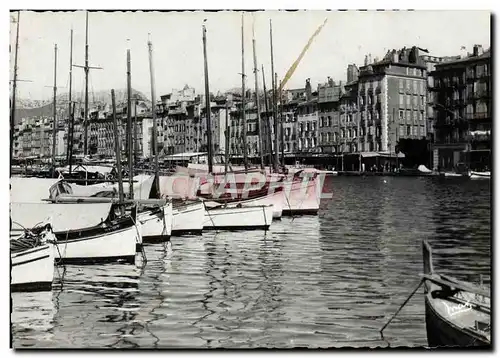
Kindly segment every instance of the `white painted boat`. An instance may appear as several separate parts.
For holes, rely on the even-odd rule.
[[[272,222],[273,210],[273,205],[268,205],[266,206],[228,207],[221,206],[212,208],[208,208],[205,211],[203,229],[210,230],[255,230],[259,229],[268,230]]]
[[[172,236],[179,236],[185,234],[201,234],[203,229],[205,213],[205,207],[202,200],[196,200],[194,201],[175,201],[173,206],[172,227]]]
[[[110,262],[120,262],[135,263],[136,244],[140,241],[140,230],[130,216],[111,220],[107,220],[98,225],[84,229],[72,230],[56,233],[56,239],[54,247],[54,252],[56,264],[80,264]]]
[[[172,229],[172,204],[169,200],[165,205],[152,207],[144,207],[137,213],[137,219],[141,226],[142,242],[145,243],[152,243],[168,241],[171,235]]]
[[[487,179],[487,180],[491,179],[491,174],[488,170],[488,172],[479,172],[471,171],[470,174],[470,179],[476,180],[481,179]]]
[[[249,199],[230,202],[226,203],[226,207],[230,207],[231,208],[240,206],[244,207],[263,206],[273,205],[273,219],[281,219],[283,210],[284,194],[284,190],[279,190],[281,191],[272,192],[264,196],[256,198]],[[207,208],[220,206],[222,204],[212,201],[206,201],[205,205]]]
[[[48,243],[43,243],[44,240],[53,241],[55,237],[51,230],[50,225],[40,232],[34,234],[26,233],[18,238],[11,240],[11,291],[51,291],[54,272],[54,254],[53,245]],[[38,244],[35,244],[35,236],[38,240]]]
[[[464,177],[464,174],[457,173],[453,172],[445,172],[441,174],[442,176],[451,178],[456,177]]]
[[[299,178],[294,180],[291,178],[283,182],[284,191],[282,196],[283,200],[282,208],[283,206],[283,216],[306,215],[316,215],[319,211],[321,191],[320,182],[317,177],[309,177],[305,176],[301,179]]]

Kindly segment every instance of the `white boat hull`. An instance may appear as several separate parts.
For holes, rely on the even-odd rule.
[[[221,207],[210,209],[205,211],[203,228],[209,230],[243,230],[262,229],[267,230],[272,223],[273,209],[273,205],[268,205],[266,206],[231,207]]]
[[[320,198],[320,193],[318,196],[318,189],[319,182],[318,178],[313,180],[297,181],[288,180],[283,183],[284,189],[282,197],[283,201],[282,205],[283,209],[283,216],[304,215],[315,215],[319,212]]]
[[[283,210],[284,192],[282,191],[278,191],[259,198],[243,200],[236,202],[227,204],[227,207],[235,207],[238,205],[245,207],[260,206],[264,206],[273,205],[273,213],[272,215],[273,219],[281,219]]]
[[[137,214],[137,219],[141,226],[141,232],[142,238],[141,242],[160,242],[168,240],[170,238],[172,230],[172,204],[170,202],[162,206],[161,210],[156,209],[150,210],[146,210]]]
[[[179,236],[179,235],[191,233],[192,234],[201,234],[203,229],[205,213],[205,208],[202,201],[196,201],[194,202],[189,202],[186,204],[182,204],[177,206],[173,208],[172,225],[172,235]]]
[[[136,245],[140,240],[140,232],[136,224],[105,233],[101,233],[97,235],[80,238],[64,240],[59,238],[54,246],[54,253],[56,264],[62,264],[98,263],[105,262],[122,261],[131,263],[135,262]]]
[[[54,253],[52,244],[44,244],[44,245],[16,253],[11,254],[11,291],[48,291],[52,289],[52,284],[54,272]]]
[[[482,180],[487,179],[485,180],[491,179],[491,173],[489,172],[477,172],[471,171],[470,175],[470,179],[477,180],[484,179]]]

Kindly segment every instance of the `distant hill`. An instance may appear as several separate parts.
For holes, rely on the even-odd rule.
[[[15,117],[16,124],[20,122],[22,118],[35,117],[51,117],[53,114],[53,108],[52,101],[48,100],[40,100],[18,99],[16,101],[17,105]],[[112,104],[111,95],[111,91],[104,90],[91,93],[89,93],[89,109],[91,110],[97,106],[106,104],[110,105]],[[57,112],[62,114],[68,112],[68,93],[62,93],[57,96]],[[120,108],[127,104],[127,89],[115,89],[115,99],[117,108]],[[84,106],[84,93],[82,92],[72,93],[72,100],[78,102],[77,109]],[[151,102],[142,92],[132,89],[132,97],[144,101],[150,106]]]

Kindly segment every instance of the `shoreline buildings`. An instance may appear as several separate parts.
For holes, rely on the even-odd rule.
[[[389,50],[382,59],[366,56],[363,66],[348,64],[347,78],[337,81],[329,77],[314,89],[308,78],[303,88],[285,89],[278,103],[278,118],[282,123],[283,132],[280,136],[280,149],[289,163],[296,159],[319,156],[335,158],[357,156],[356,164],[350,162],[346,170],[360,170],[362,158],[377,156],[395,157],[401,140],[426,140],[430,142],[428,149],[432,152],[427,163],[433,168],[451,169],[461,163],[480,166],[489,166],[491,146],[491,53],[476,45],[472,54],[450,57],[437,57],[428,55],[426,50],[416,47]],[[206,151],[207,138],[205,105],[202,96],[186,85],[182,90],[175,90],[163,96],[156,106],[160,156],[181,153]],[[235,162],[243,158],[241,90],[235,89],[224,93],[211,94],[212,137],[215,153],[223,153],[226,145],[226,105],[228,112],[229,154]],[[248,89],[245,94],[245,113],[247,125],[247,155],[251,161],[257,162],[259,155],[259,115],[263,130],[263,151],[265,159],[274,145],[274,123],[271,91],[268,91],[267,113],[264,93],[259,93],[262,113],[256,114],[255,93]],[[112,124],[109,105],[102,105],[91,113],[89,152],[95,156],[108,157],[114,155]],[[152,111],[150,103],[138,100],[131,110],[136,129],[136,157],[151,157]],[[15,128],[15,156],[49,156],[48,146],[40,147],[37,137],[33,137],[29,118]],[[67,128],[60,124],[58,140],[57,155],[63,155],[67,146]],[[126,105],[121,104],[117,114],[121,121],[122,151],[126,149],[125,133]],[[81,126],[79,120],[75,118],[74,155],[81,152]],[[268,129],[271,133],[272,143],[268,143]],[[344,169],[343,158],[341,163],[331,161]],[[46,128],[50,127],[51,119],[47,119]],[[31,140],[34,144],[28,149]]]

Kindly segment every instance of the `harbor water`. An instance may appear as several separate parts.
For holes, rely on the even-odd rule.
[[[56,286],[52,292],[32,293],[12,293],[12,342],[14,348],[215,348],[372,347],[423,346],[427,344],[425,325],[423,288],[419,290],[387,328],[382,339],[379,331],[419,283],[422,270],[422,239],[428,239],[434,250],[434,269],[464,280],[479,282],[480,274],[489,285],[491,262],[490,181],[451,179],[395,177],[331,177],[326,179],[324,192],[332,192],[333,198],[322,200],[319,215],[287,218],[274,222],[269,231],[209,232],[202,235],[171,239],[171,248],[162,244],[145,246],[147,262],[139,259],[136,265],[109,264],[105,265],[55,267]]]

